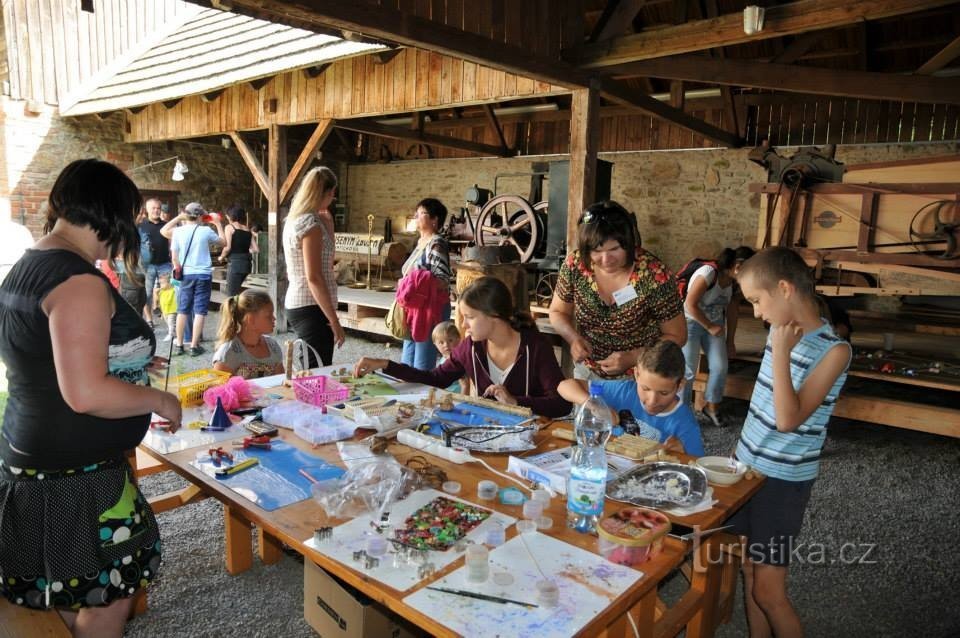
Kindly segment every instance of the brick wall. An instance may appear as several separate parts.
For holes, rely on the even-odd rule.
[[[165,162],[150,168],[131,171],[130,176],[140,188],[179,191],[179,203],[199,201],[210,210],[221,210],[238,201],[264,223],[266,202],[257,198],[253,180],[235,148],[225,149],[216,143],[206,144],[180,142],[148,144],[127,144],[123,140],[124,115],[117,113],[103,119],[93,116],[60,119],[55,108],[44,106],[39,114],[25,112],[24,103],[3,97],[0,119],[0,199],[8,203],[11,220],[24,223],[37,238],[43,224],[42,207],[58,174],[72,160],[93,157],[107,160],[127,171],[154,161],[177,156],[188,165],[189,171],[182,182],[171,181],[173,162]]]
[[[755,243],[759,213],[759,196],[748,192],[749,183],[766,181],[765,169],[747,160],[748,149],[704,149],[687,151],[615,153],[601,154],[602,158],[613,162],[612,197],[637,213],[643,244],[675,268],[694,255],[712,255],[724,246]],[[373,213],[376,217],[375,227],[380,233],[385,218],[392,217],[395,230],[420,198],[430,196],[439,197],[452,211],[462,206],[465,191],[475,183],[491,189],[497,173],[530,171],[532,162],[563,158],[563,156],[504,159],[456,159],[397,162],[385,164],[350,165],[347,176],[342,176],[341,200],[349,208],[349,230],[366,233],[366,214]],[[956,143],[906,145],[851,145],[838,147],[837,160],[852,164],[956,153]],[[529,177],[499,179],[498,192],[525,195],[529,192]],[[788,156],[797,150],[784,147],[780,152]]]

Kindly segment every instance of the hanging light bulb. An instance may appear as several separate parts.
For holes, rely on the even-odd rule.
[[[171,179],[174,181],[184,181],[184,173],[189,172],[189,170],[186,164],[178,159],[177,159],[174,167],[173,172]]]

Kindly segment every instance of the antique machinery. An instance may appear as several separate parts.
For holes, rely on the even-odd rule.
[[[552,297],[558,268],[566,253],[566,241],[569,171],[569,160],[533,164],[533,172],[499,174],[495,177],[493,191],[476,185],[468,189],[465,195],[467,207],[463,208],[460,215],[451,217],[449,233],[453,242],[482,247],[502,247],[499,257],[516,250],[516,258],[532,275],[537,303],[545,306]],[[502,178],[528,176],[531,180],[530,196],[497,193],[497,182]],[[612,163],[598,160],[595,200],[609,199],[612,170]],[[544,198],[545,181],[547,190]]]

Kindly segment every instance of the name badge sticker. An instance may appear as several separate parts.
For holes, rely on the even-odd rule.
[[[612,295],[615,302],[618,306],[622,306],[631,301],[637,298],[637,293],[634,287],[630,285],[626,286],[613,292]]]

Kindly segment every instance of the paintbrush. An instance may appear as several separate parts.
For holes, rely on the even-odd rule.
[[[463,590],[431,586],[425,588],[432,590],[455,595],[504,604],[513,604],[522,606],[530,609],[539,607],[538,605],[496,596]]]

